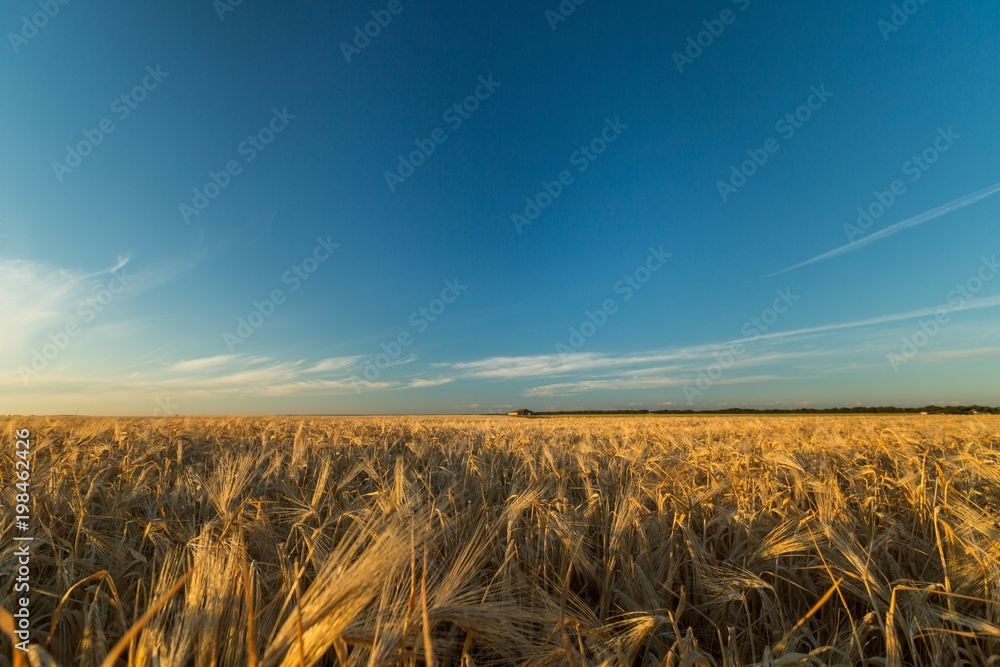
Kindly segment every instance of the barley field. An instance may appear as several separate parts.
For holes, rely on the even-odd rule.
[[[583,418],[436,417],[296,418],[2,418],[0,602],[4,633],[0,664],[201,666],[400,665],[734,666],[741,665],[1000,665],[1000,418],[927,416],[645,417]],[[28,657],[11,646],[14,575],[15,432],[28,428],[32,439],[31,651]]]

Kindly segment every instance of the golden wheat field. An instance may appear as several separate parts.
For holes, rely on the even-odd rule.
[[[16,431],[28,428],[32,439],[31,665],[372,665],[623,665],[1000,665],[1000,418],[919,416],[647,417],[585,418],[432,417],[364,418],[4,418],[1,478],[3,483],[2,560],[4,628],[10,632],[16,558],[13,520]],[[0,664],[29,664],[5,636]]]

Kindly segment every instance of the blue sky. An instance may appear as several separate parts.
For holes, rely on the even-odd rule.
[[[7,104],[0,107],[0,313],[0,412],[138,414],[487,412],[507,409],[822,406],[863,404],[1000,403],[1000,284],[998,255],[1000,7],[990,2],[848,2],[805,8],[748,0],[703,3],[511,2],[472,4],[433,0],[281,6],[257,2],[100,3],[14,0],[0,11]]]

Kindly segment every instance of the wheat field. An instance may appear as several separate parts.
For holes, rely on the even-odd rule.
[[[2,418],[2,488],[2,624],[9,634],[14,603],[14,433],[26,427],[32,436],[31,665],[285,665],[463,665],[676,665],[1000,665],[1000,418],[931,416],[655,417],[583,418],[434,417],[336,418]],[[4,637],[0,665],[28,664]]]

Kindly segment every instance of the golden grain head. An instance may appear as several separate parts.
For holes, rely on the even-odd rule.
[[[12,506],[15,429],[31,429],[33,450],[32,665],[403,665],[623,665],[986,665],[1000,644],[1000,418],[883,416],[766,417],[645,417],[514,419],[492,417],[338,418],[4,419],[0,471],[5,507]],[[13,559],[11,516],[3,516],[3,563]],[[12,575],[4,573],[2,608],[15,608]],[[0,664],[15,664],[10,638],[0,639]]]

